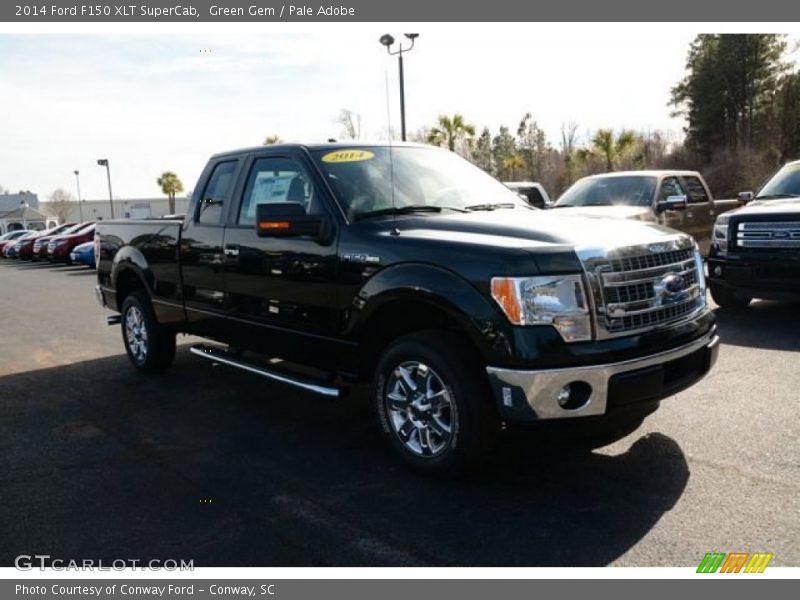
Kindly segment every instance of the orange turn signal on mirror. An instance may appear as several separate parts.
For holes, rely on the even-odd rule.
[[[290,223],[282,221],[261,221],[258,225],[259,229],[263,230],[282,229],[290,229]]]
[[[491,279],[491,289],[492,297],[496,300],[503,310],[510,321],[515,324],[521,324],[522,320],[522,312],[517,297],[515,280],[508,278],[496,277]]]

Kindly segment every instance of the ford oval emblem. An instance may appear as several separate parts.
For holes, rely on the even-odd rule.
[[[660,287],[663,291],[662,293],[666,296],[673,296],[683,291],[685,282],[683,276],[673,273],[671,273],[664,276],[660,283]]]

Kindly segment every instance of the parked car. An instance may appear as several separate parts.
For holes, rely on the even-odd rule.
[[[454,476],[475,467],[489,454],[502,429],[522,425],[561,436],[580,435],[584,446],[602,446],[631,432],[667,397],[701,380],[715,362],[718,345],[714,313],[707,307],[702,258],[690,236],[652,223],[592,218],[532,209],[506,187],[454,153],[422,145],[283,144],[218,154],[204,168],[183,221],[102,221],[97,224],[98,300],[114,312],[108,322],[121,324],[122,340],[132,365],[145,374],[163,371],[173,362],[178,331],[226,343],[192,346],[191,354],[329,397],[341,396],[343,383],[371,383],[380,427],[389,445],[416,470],[439,476]]]
[[[4,257],[3,251],[6,246],[15,244],[18,239],[26,235],[33,233],[29,230],[17,230],[5,234],[0,237],[0,257]]]
[[[29,235],[19,238],[15,246],[15,258],[23,260],[32,260],[34,255],[34,246],[37,240],[43,237],[59,231],[65,231],[70,225],[61,225],[49,229],[33,231]]]
[[[36,232],[29,235],[19,238],[14,245],[14,249],[13,256],[9,257],[21,260],[30,260],[32,256],[32,251],[35,240],[42,232]]]
[[[592,216],[603,216],[655,222],[691,235],[697,242],[704,256],[708,254],[713,226],[716,216],[739,205],[738,200],[715,200],[701,174],[695,171],[628,171],[589,176],[579,180],[560,196],[553,206],[561,211]]]
[[[83,227],[85,223],[76,223],[72,222],[60,226],[51,230],[47,233],[37,237],[33,245],[32,260],[36,261],[41,260],[47,260],[47,249],[49,241],[56,236],[66,235],[75,231]]]
[[[48,258],[51,262],[71,264],[70,252],[77,246],[94,239],[95,226],[94,222],[82,224],[84,226],[73,233],[66,235],[54,237],[48,243]]]
[[[755,298],[782,300],[800,300],[800,160],[784,165],[757,193],[744,192],[739,195],[746,206],[726,213],[717,218],[708,264],[710,291],[715,302],[723,308],[744,308]]]
[[[549,207],[551,203],[548,193],[542,184],[535,182],[503,182],[507,187],[521,196],[532,206],[541,209]]]
[[[94,240],[86,242],[74,247],[70,254],[70,261],[74,264],[83,264],[88,266],[93,269],[95,268],[95,255]]]
[[[3,248],[3,257],[9,259],[14,259],[18,258],[18,250],[22,241],[28,237],[36,234],[36,232],[29,232],[29,233],[16,239],[12,241]]]

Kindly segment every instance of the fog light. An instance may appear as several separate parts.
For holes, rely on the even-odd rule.
[[[582,381],[576,381],[568,383],[560,389],[557,395],[557,401],[560,407],[567,410],[576,410],[582,408],[587,405],[590,399],[592,390],[591,386],[587,383]]]
[[[721,266],[720,265],[716,265],[714,268],[714,275],[718,277],[721,277],[723,271]]]

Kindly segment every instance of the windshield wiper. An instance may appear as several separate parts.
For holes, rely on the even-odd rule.
[[[470,205],[465,207],[465,210],[472,211],[485,211],[494,210],[502,208],[514,208],[518,205],[510,202],[504,203],[490,203]]]
[[[758,200],[769,199],[792,198],[799,198],[800,194],[785,193],[783,194],[773,194],[761,196],[757,196],[753,199]]]

